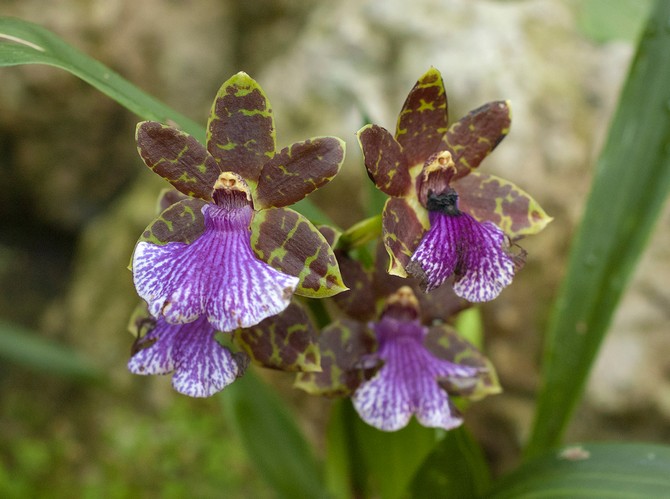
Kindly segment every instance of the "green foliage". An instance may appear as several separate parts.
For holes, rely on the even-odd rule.
[[[222,403],[242,440],[251,459],[259,471],[280,498],[314,498],[325,497],[325,486],[322,482],[320,468],[311,451],[310,447],[295,423],[295,417],[291,415],[281,400],[251,372],[247,372],[243,377],[228,387],[221,396]]]
[[[482,450],[466,428],[460,427],[447,433],[424,461],[412,480],[410,489],[412,497],[456,497],[460,498],[479,497],[486,491],[490,480],[488,464]]]
[[[651,15],[624,88],[607,140],[597,165],[592,187],[580,228],[572,246],[568,271],[555,305],[547,336],[541,389],[532,437],[527,449],[528,455],[537,455],[558,444],[582,391],[591,366],[621,295],[647,240],[670,189],[670,86],[670,31],[666,28],[670,13],[670,2],[659,0]]]
[[[82,79],[142,118],[166,123],[173,122],[183,130],[204,142],[204,128],[142,91],[104,65],[75,49],[53,33],[38,25],[15,18],[0,18],[0,67],[24,64],[45,64],[63,69]]]
[[[651,0],[580,0],[575,3],[578,25],[582,32],[597,42],[606,42],[619,39],[634,41],[638,38],[651,5]]]
[[[39,334],[16,325],[0,321],[0,356],[6,360],[27,367],[36,371],[71,379],[85,381],[101,381],[104,377],[103,373],[98,368],[71,349],[43,338]]]
[[[650,499],[667,497],[670,490],[670,447],[649,444],[613,443],[596,443],[568,447],[548,453],[525,463],[519,468],[499,481],[487,497],[491,499],[502,499],[535,498],[544,497],[573,499],[588,498],[641,498]]]

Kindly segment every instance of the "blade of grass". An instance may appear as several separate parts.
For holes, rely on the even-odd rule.
[[[104,379],[104,374],[92,364],[83,358],[70,348],[48,340],[42,337],[37,333],[10,323],[0,321],[0,356],[6,360],[39,372],[66,378],[84,381],[100,381]]]
[[[0,18],[0,66],[10,66],[26,64],[45,64],[63,69],[82,79],[143,119],[159,121],[165,123],[172,123],[204,143],[205,137],[204,127],[187,118],[141,90],[104,65],[74,48],[50,31],[38,25],[15,18]]]
[[[553,309],[546,339],[541,388],[532,435],[526,451],[527,456],[536,455],[558,445],[581,394],[591,366],[621,295],[647,240],[670,189],[670,31],[667,27],[670,16],[670,2],[659,0],[655,5],[638,48],[603,150],[597,165],[592,187],[580,228],[572,247],[567,274]]]

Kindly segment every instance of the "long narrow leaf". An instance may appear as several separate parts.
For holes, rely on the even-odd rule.
[[[99,381],[103,379],[103,373],[95,367],[92,363],[87,361],[70,348],[48,340],[29,330],[6,322],[0,322],[0,357],[6,360],[39,372],[60,377],[85,381]]]
[[[203,141],[205,137],[205,128],[190,120],[139,89],[107,67],[76,49],[48,30],[38,25],[14,18],[0,18],[0,66],[11,66],[25,64],[46,64],[66,70],[90,84],[128,109],[144,119],[165,122],[174,122],[178,127]]]
[[[486,497],[492,499],[567,498],[571,499],[590,498],[614,499],[619,498],[633,499],[637,498],[654,499],[667,498],[670,493],[670,447],[658,445],[622,443],[598,443],[567,447],[528,461],[519,468],[499,481]]]
[[[554,308],[546,339],[542,386],[532,436],[527,449],[527,455],[536,455],[558,444],[582,391],[591,366],[621,295],[645,244],[667,196],[670,185],[670,33],[666,26],[670,15],[670,2],[658,0],[652,12],[625,85],[606,143],[598,163],[582,223],[572,248],[567,275]]]
[[[228,416],[239,433],[252,462],[280,498],[315,498],[326,497],[325,486],[322,481],[319,466],[311,451],[310,447],[295,423],[287,408],[273,392],[249,370],[243,377],[225,389],[221,398]]]
[[[355,425],[356,443],[365,462],[365,468],[368,472],[373,488],[382,499],[397,499],[405,496],[413,476],[437,443],[437,434],[435,429],[422,427],[413,417],[408,426],[399,431],[391,432],[382,432],[364,423],[361,419],[357,417]]]
[[[482,450],[466,428],[461,427],[448,432],[423,463],[413,478],[411,485],[411,497],[447,497],[462,498],[481,497],[488,487],[490,480],[489,468]]]

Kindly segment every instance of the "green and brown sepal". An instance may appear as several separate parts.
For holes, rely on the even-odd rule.
[[[469,377],[440,378],[440,384],[450,395],[459,396],[472,400],[478,400],[490,395],[497,394],[502,391],[495,369],[489,359],[470,343],[458,335],[454,329],[445,324],[430,327],[424,342],[427,349],[438,358],[445,359],[460,365],[471,367],[477,369],[477,375]]]
[[[157,122],[145,121],[137,124],[136,135],[138,151],[145,164],[152,170],[172,184],[177,190],[188,196],[211,202],[213,185],[220,172],[215,160],[207,151],[204,146],[191,136],[171,127]]]
[[[295,293],[299,295],[316,298],[332,296],[347,289],[343,282],[334,252],[322,234],[302,215],[288,208],[273,208],[254,213],[251,225],[251,245],[258,258],[286,274],[298,277],[300,281]]]
[[[250,186],[255,186],[263,166],[274,156],[276,148],[276,134],[271,106],[263,90],[253,78],[243,72],[239,72],[224,83],[218,91],[211,109],[207,127],[207,149],[217,162],[221,171],[235,172],[245,179]]]
[[[500,228],[513,240],[523,236],[536,234],[546,227],[552,220],[535,200],[523,190],[513,183],[493,175],[481,172],[473,172],[453,183],[459,194],[459,201],[461,209],[469,213],[480,222],[490,221]]]
[[[317,372],[321,371],[317,332],[303,307],[294,301],[284,311],[277,315],[265,319],[254,327],[239,329],[235,334],[235,342],[245,351],[252,361],[264,367],[286,371],[301,372]]]
[[[295,386],[306,391],[311,394],[334,397],[351,395],[363,381],[372,377],[381,364],[377,363],[368,366],[363,360],[366,355],[374,352],[376,348],[376,341],[372,332],[362,323],[345,319],[333,323],[322,330],[319,339],[319,347],[321,354],[321,372],[299,373],[295,382]]]

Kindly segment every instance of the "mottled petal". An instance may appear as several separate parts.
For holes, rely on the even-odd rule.
[[[472,302],[480,302],[492,300],[511,282],[515,271],[514,258],[506,252],[507,239],[503,232],[490,222],[480,223],[468,214],[449,215],[438,212],[430,212],[431,227],[424,237],[407,267],[408,273],[420,279],[425,290],[429,291],[443,284],[451,275],[455,274],[454,290],[457,295]]]
[[[267,317],[277,314],[286,308],[297,285],[298,279],[278,271],[256,258],[251,248],[249,226],[252,210],[247,206],[229,211],[215,205],[207,205],[203,208],[206,230],[197,240],[190,244],[175,242],[160,246],[145,242],[137,243],[133,261],[134,279],[137,292],[148,304],[150,313],[156,317],[164,315],[168,322],[176,324],[194,321],[201,314],[206,314],[210,322],[220,331],[231,331],[239,327],[251,327]]]
[[[188,324],[172,325],[161,319],[157,320],[153,329],[137,342],[138,352],[133,355],[128,363],[128,369],[135,374],[145,375],[174,373],[172,383],[175,390],[190,397],[208,397],[219,391],[243,374],[244,365],[240,365],[232,353],[218,343],[215,338],[215,330],[204,316]]]
[[[317,372],[300,373],[296,379],[295,386],[313,395],[334,396],[348,396],[359,386],[362,381],[371,377],[379,366],[380,361],[365,362],[366,356],[375,350],[376,343],[373,333],[360,322],[344,319],[333,323],[324,328],[321,332],[318,343],[321,354],[321,371]]]
[[[196,139],[185,133],[161,123],[148,121],[137,124],[136,137],[139,153],[145,163],[148,167],[167,180],[179,191],[189,196],[211,201],[211,196],[214,183],[220,172],[215,160]]]
[[[389,198],[385,204],[382,215],[383,242],[390,258],[388,273],[394,275],[402,277],[406,276],[405,268],[418,245],[428,225],[426,210],[413,199],[395,198]]]
[[[490,174],[479,172],[474,172],[454,182],[453,186],[459,196],[459,208],[480,221],[490,221],[503,230],[510,238],[515,239],[519,237],[538,233],[552,220],[532,197],[513,183]]]
[[[363,153],[368,175],[378,188],[388,195],[395,196],[404,196],[410,192],[412,185],[409,169],[400,145],[387,130],[377,125],[366,125],[357,132],[359,143]]]
[[[446,377],[439,380],[440,384],[449,394],[468,398],[470,400],[478,400],[486,396],[502,392],[494,366],[478,349],[458,334],[453,328],[446,324],[439,324],[430,327],[423,344],[435,356],[442,359],[453,361],[457,359],[459,364],[469,366],[477,369],[477,373],[470,377]]]
[[[451,125],[444,137],[444,145],[452,154],[457,170],[456,178],[464,176],[479,166],[481,162],[502,140],[509,132],[511,121],[509,101],[497,101],[488,103],[472,111],[457,122]]]
[[[374,318],[376,314],[376,297],[373,288],[372,276],[359,261],[352,258],[342,251],[336,249],[335,253],[339,264],[344,284],[350,289],[332,297],[337,306],[350,317],[360,321],[365,322]]]
[[[268,368],[290,371],[312,372],[321,370],[320,363],[320,352],[317,344],[318,338],[317,332],[303,307],[294,301],[282,312],[274,316],[266,318],[257,325],[250,328],[244,328],[235,333],[235,343],[240,345],[254,362]]]
[[[271,207],[282,207],[296,203],[313,191],[326,184],[337,174],[344,159],[345,146],[343,141],[334,137],[319,137],[296,143],[283,149],[264,165],[261,171],[256,190],[253,192],[255,209],[260,210]]]
[[[403,321],[384,317],[375,326],[379,347],[376,356],[385,362],[373,378],[361,384],[352,397],[353,404],[362,419],[372,426],[384,431],[396,431],[407,425],[411,416],[415,414],[419,422],[424,426],[450,429],[462,424],[462,419],[450,402],[447,393],[439,387],[438,379],[445,377],[468,377],[473,375],[475,369],[436,358],[425,349],[422,342],[427,330],[417,321]]]
[[[429,156],[439,150],[442,138],[448,128],[447,98],[440,72],[434,68],[430,68],[417,82],[407,97],[399,116],[396,131],[396,139],[402,146],[404,155],[410,167],[424,163]]]
[[[252,245],[257,257],[285,273],[299,277],[299,284],[295,294],[311,297],[329,297],[347,289],[342,280],[335,255],[322,234],[302,215],[287,208],[271,208],[254,214],[252,225]]]
[[[236,172],[249,183],[254,186],[264,164],[273,157],[276,148],[274,122],[270,104],[260,86],[243,71],[232,77],[223,84],[217,94],[211,110],[207,128],[207,150],[216,159],[222,171]]]
[[[163,245],[172,242],[190,243],[199,238],[205,230],[205,223],[202,208],[206,203],[198,199],[187,198],[176,202],[161,212],[159,216],[150,223],[145,230],[139,240],[152,243],[158,245]]]

